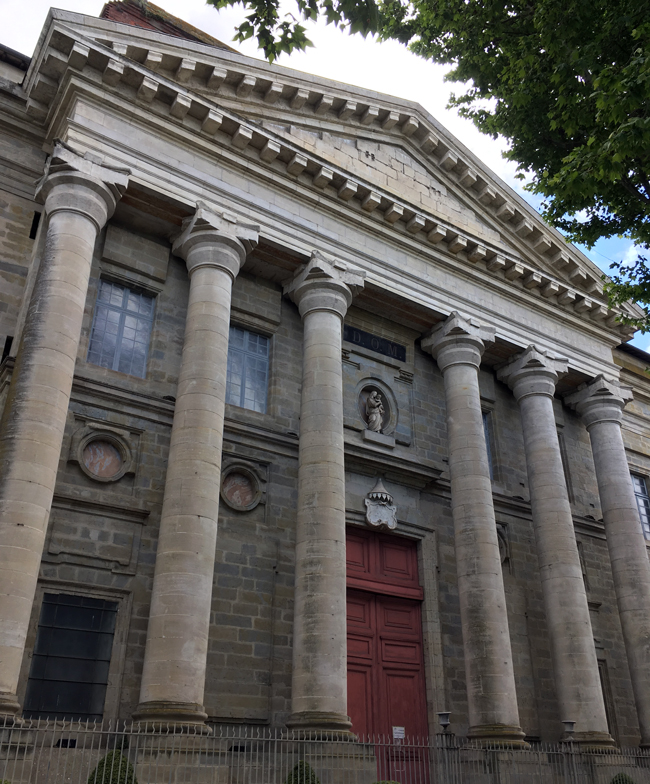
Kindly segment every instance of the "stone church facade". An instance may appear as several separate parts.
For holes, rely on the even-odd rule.
[[[649,356],[625,344],[630,337],[603,295],[599,271],[418,105],[245,57],[145,2],[109,2],[99,19],[52,9],[31,60],[2,47],[0,74],[0,409],[0,716],[10,722],[22,716],[270,726],[320,731],[422,735],[437,732],[438,713],[450,711],[451,729],[462,736],[515,743],[558,740],[568,728],[577,742],[601,746],[650,744],[650,567],[647,555],[650,397]]]

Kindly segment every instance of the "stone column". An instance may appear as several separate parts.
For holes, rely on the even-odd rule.
[[[524,734],[520,727],[506,605],[478,381],[478,371],[485,345],[494,341],[494,329],[485,328],[455,312],[422,341],[422,349],[431,352],[444,376],[448,434],[449,461],[459,594],[465,661],[470,726],[468,737],[510,744],[523,742]]]
[[[17,715],[20,710],[16,692],[55,484],[80,337],[94,247],[97,235],[112,214],[128,182],[128,172],[115,170],[78,155],[65,145],[57,143],[44,176],[37,187],[37,198],[45,203],[46,241],[17,354],[16,364],[0,427],[0,719]]]
[[[556,381],[568,371],[568,361],[531,346],[498,370],[498,378],[509,385],[520,407],[530,493],[531,507],[554,670],[556,690],[561,713],[558,721],[575,721],[574,741],[588,745],[611,746],[614,740],[609,735],[588,606],[557,434],[553,405]]]
[[[190,284],[185,336],[170,445],[139,703],[133,719],[154,723],[202,724],[207,717],[203,706],[219,504],[221,463],[232,284],[248,253],[257,243],[258,227],[240,222],[226,213],[215,213],[200,203],[194,216],[186,221],[172,251],[186,260]]]
[[[348,731],[351,725],[347,712],[345,489],[341,345],[342,341],[342,321],[356,291],[363,286],[364,274],[350,270],[343,264],[314,252],[310,261],[284,290],[298,306],[304,325],[303,350],[303,376],[300,425],[292,690],[292,712],[287,726],[307,731]]]
[[[617,601],[640,727],[642,747],[650,747],[650,563],[641,525],[621,431],[622,410],[633,397],[631,389],[601,376],[564,399],[582,416],[590,436]]]

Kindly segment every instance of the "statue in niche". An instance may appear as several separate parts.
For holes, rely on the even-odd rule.
[[[377,390],[373,390],[368,396],[366,403],[366,407],[367,429],[374,432],[381,433],[383,425],[384,407],[380,394]]]

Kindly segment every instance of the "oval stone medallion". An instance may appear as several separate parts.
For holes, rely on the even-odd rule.
[[[83,460],[85,466],[91,474],[104,479],[109,479],[115,476],[120,472],[123,463],[121,455],[119,451],[112,443],[102,440],[94,440],[87,444],[83,451]]]
[[[227,502],[235,509],[245,510],[250,508],[255,503],[257,494],[251,477],[240,471],[235,470],[229,473],[223,481],[222,489],[222,493]]]

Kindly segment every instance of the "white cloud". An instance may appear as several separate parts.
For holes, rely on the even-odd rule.
[[[631,242],[625,251],[619,254],[619,260],[622,261],[623,265],[627,267],[631,267],[637,259],[641,249],[633,243]]]

